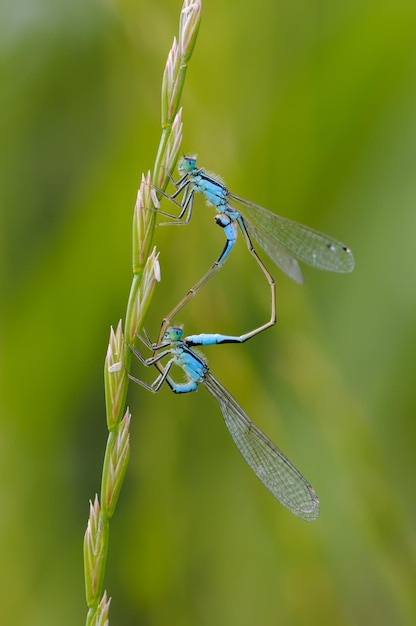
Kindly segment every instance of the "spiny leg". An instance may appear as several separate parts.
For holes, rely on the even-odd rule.
[[[173,194],[169,194],[162,190],[155,187],[152,188],[159,194],[169,200],[179,208],[180,212],[177,216],[164,211],[158,210],[159,214],[172,218],[174,222],[165,222],[158,224],[162,226],[174,224],[188,224],[191,218],[192,213],[195,189],[194,188],[191,180],[187,179],[182,180],[177,183],[178,187]],[[176,200],[177,196],[182,193],[183,192],[182,202]],[[186,217],[183,221],[183,217],[186,213]]]
[[[135,377],[129,373],[128,375],[131,380],[150,391],[156,393],[160,390],[163,384],[168,377],[168,375],[173,363],[173,359],[171,359],[166,365],[165,367],[161,364],[159,360],[147,363],[143,361],[146,365],[155,365],[160,373],[158,377],[150,385],[139,379]],[[133,352],[137,355],[136,351]]]

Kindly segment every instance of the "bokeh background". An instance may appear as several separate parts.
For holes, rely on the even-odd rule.
[[[199,163],[223,176],[230,189],[281,214],[338,237],[354,250],[357,270],[345,277],[305,269],[305,286],[295,285],[268,262],[278,282],[279,325],[245,345],[206,348],[212,372],[229,388],[256,423],[270,435],[313,484],[321,500],[321,517],[313,524],[302,523],[277,504],[245,465],[225,429],[218,406],[205,390],[176,399],[166,388],[156,397],[139,388],[131,388],[131,459],[112,528],[105,586],[112,598],[111,624],[158,626],[279,624],[412,626],[416,621],[415,385],[416,11],[414,0],[314,0],[204,1],[200,33],[184,89],[184,153],[198,152]],[[153,165],[160,134],[160,84],[165,60],[178,24],[181,0],[134,1],[10,0],[0,8],[1,138],[0,144],[1,270],[0,602],[3,624],[71,626],[85,622],[82,545],[90,500],[98,490],[106,438],[102,373],[110,326],[124,316],[131,277],[131,218],[141,174]],[[269,318],[268,288],[241,240],[225,268],[179,316],[187,332],[244,332]],[[145,324],[153,335],[162,318],[209,266],[223,246],[223,232],[213,226],[214,211],[198,200],[190,226],[156,229],[163,274]]]

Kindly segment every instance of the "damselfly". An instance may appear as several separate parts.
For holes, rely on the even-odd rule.
[[[313,488],[301,474],[275,445],[251,420],[227,390],[215,378],[209,371],[206,361],[191,349],[194,346],[239,342],[241,338],[224,335],[213,335],[205,334],[183,337],[183,329],[179,327],[170,327],[165,333],[161,344],[152,344],[147,336],[141,339],[148,349],[152,350],[156,355],[146,360],[139,351],[131,346],[132,350],[144,365],[157,367],[160,373],[154,382],[150,385],[130,375],[131,379],[147,389],[155,393],[159,391],[165,381],[176,395],[196,391],[199,384],[203,385],[218,402],[226,425],[237,447],[249,466],[272,494],[276,498],[291,512],[305,521],[314,521],[319,515],[319,501]],[[185,382],[177,383],[171,378],[170,373],[173,364],[182,369],[186,378]],[[161,365],[161,359],[168,357],[167,365]]]
[[[276,322],[275,295],[275,281],[257,254],[253,246],[253,238],[282,271],[298,283],[303,283],[303,276],[296,258],[318,269],[342,273],[350,273],[354,268],[354,259],[351,250],[342,243],[313,229],[273,213],[260,206],[231,193],[223,183],[212,174],[197,166],[195,157],[184,157],[179,164],[180,179],[175,181],[169,176],[176,189],[172,195],[160,192],[179,206],[180,211],[177,216],[162,211],[158,211],[174,220],[165,224],[188,224],[191,218],[195,193],[202,193],[208,204],[213,206],[218,212],[215,218],[216,223],[224,229],[226,240],[225,246],[220,255],[207,272],[187,293],[177,306],[163,319],[159,340],[174,317],[193,297],[223,265],[234,245],[237,237],[237,224],[240,229],[250,250],[269,284],[271,292],[271,314],[270,321],[247,334],[247,339],[264,330]],[[181,203],[176,199],[182,194]]]

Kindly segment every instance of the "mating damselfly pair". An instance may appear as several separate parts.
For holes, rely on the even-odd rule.
[[[158,392],[165,381],[174,393],[181,394],[195,391],[199,384],[203,384],[219,403],[226,425],[236,445],[248,464],[258,477],[278,500],[293,513],[302,519],[309,521],[315,520],[319,513],[319,501],[312,487],[284,455],[250,419],[230,394],[211,374],[205,360],[190,348],[194,346],[245,342],[276,323],[276,292],[274,279],[256,252],[252,240],[256,241],[281,270],[299,284],[304,280],[297,259],[318,269],[342,273],[352,272],[354,265],[353,255],[348,247],[334,239],[296,222],[279,216],[257,205],[231,193],[216,177],[197,167],[195,157],[184,157],[179,164],[180,179],[176,182],[169,172],[169,177],[176,189],[172,194],[160,193],[180,208],[177,215],[158,209],[159,213],[171,219],[167,224],[187,224],[191,220],[195,194],[200,193],[217,212],[215,221],[224,231],[226,242],[220,255],[204,275],[186,294],[170,313],[163,318],[157,342],[152,344],[147,336],[141,340],[153,353],[152,357],[145,359],[137,349],[131,348],[143,364],[156,367],[160,373],[151,386],[135,378],[131,378],[151,391]],[[185,337],[182,329],[171,325],[172,320],[178,313],[220,269],[228,257],[237,239],[238,227],[241,231],[247,246],[268,282],[271,296],[271,314],[268,322],[240,336],[212,334],[202,334]],[[186,383],[177,383],[170,377],[170,370],[174,365],[182,369],[186,378]],[[165,356],[168,360],[164,366],[161,362]]]

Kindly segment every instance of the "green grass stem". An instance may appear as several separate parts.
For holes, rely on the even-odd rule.
[[[188,64],[196,41],[201,15],[201,1],[185,0],[181,11],[178,40],[174,39],[166,64],[162,84],[162,106],[161,117],[162,133],[151,178],[150,172],[142,178],[133,215],[133,237],[132,264],[133,276],[127,306],[124,329],[120,320],[115,332],[111,327],[109,345],[105,361],[104,374],[108,436],[102,472],[100,500],[96,494],[94,501],[90,503],[90,513],[84,539],[84,561],[86,596],[88,610],[86,626],[109,625],[108,615],[110,600],[103,589],[109,541],[109,522],[114,513],[126,471],[130,452],[129,438],[130,412],[125,408],[130,368],[130,350],[126,349],[126,343],[133,343],[137,334],[141,329],[156,284],[160,279],[160,270],[157,251],[152,245],[157,211],[148,209],[159,205],[152,186],[163,190],[169,181],[167,173],[174,169],[178,156],[182,138],[182,114],[180,102]]]

